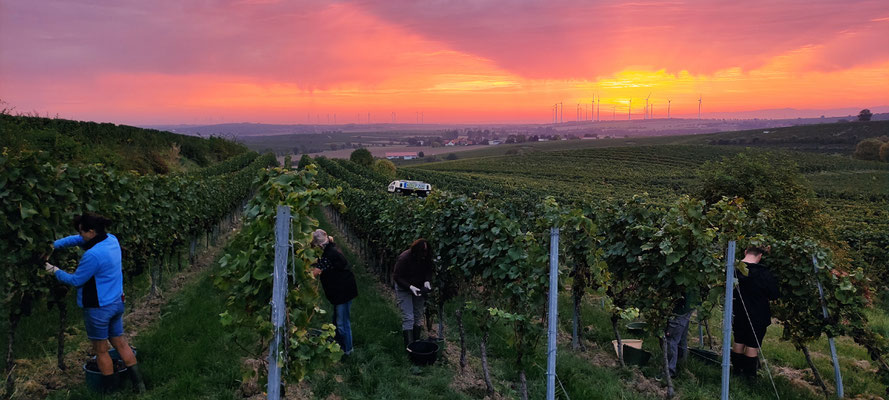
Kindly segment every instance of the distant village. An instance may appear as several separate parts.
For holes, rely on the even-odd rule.
[[[583,136],[573,134],[560,134],[552,130],[535,134],[499,132],[487,129],[481,130],[465,129],[467,130],[451,130],[443,132],[438,136],[413,136],[404,138],[401,144],[412,146],[428,146],[433,148],[444,147],[467,146],[480,145],[493,146],[504,144],[566,140],[598,139],[600,135],[588,133]],[[385,157],[389,159],[401,159],[408,160],[423,157],[422,152],[386,152]]]

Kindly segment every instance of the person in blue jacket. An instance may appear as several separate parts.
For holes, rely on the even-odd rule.
[[[121,249],[117,238],[105,231],[111,222],[104,217],[93,213],[86,213],[75,217],[73,225],[79,234],[56,240],[53,244],[54,249],[80,246],[85,250],[74,273],[68,273],[47,262],[46,271],[53,274],[59,281],[77,288],[77,304],[82,308],[87,335],[91,342],[102,377],[103,390],[109,391],[117,386],[113,365],[109,353],[108,341],[117,350],[126,365],[135,391],[144,392],[145,388],[136,358],[123,334],[124,299]]]

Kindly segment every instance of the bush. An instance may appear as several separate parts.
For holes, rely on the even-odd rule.
[[[795,235],[810,235],[817,238],[825,238],[830,237],[829,223],[821,208],[811,187],[792,162],[770,155],[750,151],[731,157],[726,157],[722,161],[705,163],[701,169],[701,185],[698,191],[698,196],[712,205],[725,197],[741,197],[750,214],[764,213],[769,226],[764,228],[772,235],[779,239],[785,239]]]
[[[351,161],[363,166],[367,167],[371,167],[374,161],[374,159],[370,151],[365,148],[362,148],[355,150],[351,153],[350,158]]]
[[[880,161],[880,150],[884,143],[883,141],[878,138],[870,138],[863,140],[857,144],[856,149],[853,155],[853,158],[872,161]]]
[[[446,157],[447,160],[457,160],[458,158],[458,156],[454,153],[449,153]]]
[[[373,167],[374,171],[389,178],[395,178],[397,169],[395,165],[391,161],[384,159],[379,159],[374,162]]]
[[[881,145],[879,152],[880,158],[883,162],[889,162],[889,140]]]

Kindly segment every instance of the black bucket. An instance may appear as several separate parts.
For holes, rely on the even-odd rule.
[[[704,349],[693,348],[689,348],[688,350],[690,354],[703,361],[708,364],[715,365],[721,365],[721,355],[713,351],[708,350]]]
[[[642,366],[646,365],[649,361],[652,355],[651,353],[644,350],[635,348],[624,344],[623,349],[623,354],[625,363],[631,365],[635,365]]]
[[[439,345],[431,341],[416,341],[407,345],[407,351],[409,355],[409,359],[416,365],[424,366],[433,364],[437,359],[437,354],[439,349]]]
[[[102,374],[98,367],[97,361],[94,355],[88,362],[83,365],[83,369],[85,376],[86,385],[92,390],[98,392],[102,392]],[[108,353],[112,360],[113,367],[118,378],[118,384],[125,380],[127,368],[116,349],[112,348]],[[134,355],[137,353],[136,348],[130,347]]]
[[[102,374],[95,359],[92,359],[83,365],[83,369],[85,376],[85,380],[87,387],[96,392],[102,392]],[[118,384],[123,381],[126,376],[127,367],[122,360],[114,360],[113,364]],[[114,390],[119,389],[119,386],[111,389]]]

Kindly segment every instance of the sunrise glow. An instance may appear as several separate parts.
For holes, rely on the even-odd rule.
[[[655,117],[666,116],[668,99],[673,116],[697,116],[699,95],[703,100],[705,116],[730,112],[790,108],[806,110],[889,106],[889,4],[883,1],[744,2],[742,6],[707,1],[622,3],[598,2],[525,2],[505,8],[499,2],[437,3],[386,1],[219,1],[195,3],[166,0],[151,2],[38,1],[0,0],[0,98],[17,109],[71,118],[136,124],[220,122],[325,123],[334,114],[338,123],[368,123],[391,122],[414,122],[419,112],[427,123],[503,122],[549,122],[552,104],[562,102],[573,120],[577,106],[590,108],[595,98],[602,114],[626,113],[631,98],[635,115],[649,94]]]

